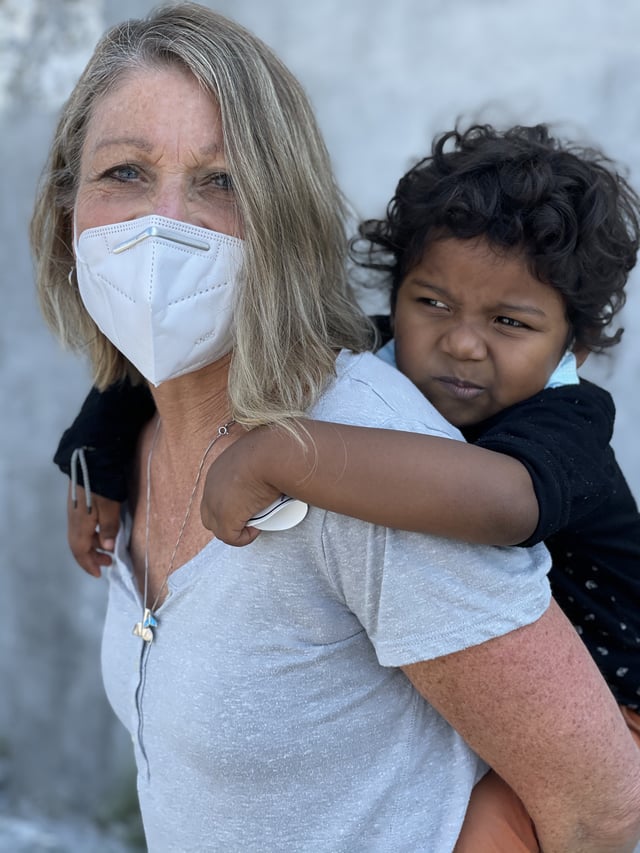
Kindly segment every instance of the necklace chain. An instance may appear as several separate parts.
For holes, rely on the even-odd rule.
[[[153,603],[148,607],[149,563],[149,539],[151,495],[151,464],[162,421],[158,418],[151,445],[147,458],[146,473],[146,504],[144,570],[143,606],[142,620],[133,627],[133,635],[141,637],[146,643],[151,643],[154,637],[153,629],[158,624],[154,612],[174,567],[175,559],[187,524],[191,514],[193,504],[207,456],[214,445],[221,438],[228,435],[231,428],[235,423],[233,419],[219,427],[216,434],[206,447],[199,464],[194,483],[188,502],[187,507],[175,545],[172,552],[168,567]]]

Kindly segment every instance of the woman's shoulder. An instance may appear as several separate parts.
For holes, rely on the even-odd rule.
[[[369,352],[355,354],[342,350],[336,361],[336,376],[309,414],[314,418],[350,424],[438,434],[460,439],[460,433],[440,415],[412,382],[396,369]]]

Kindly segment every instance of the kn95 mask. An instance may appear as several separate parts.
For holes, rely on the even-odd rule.
[[[79,291],[86,309],[101,331],[153,386],[215,362],[231,350],[235,294],[243,259],[243,241],[231,236],[160,216],[152,216],[85,230],[74,240]]]

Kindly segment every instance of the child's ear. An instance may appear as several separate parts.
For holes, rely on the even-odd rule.
[[[586,360],[591,351],[588,348],[584,346],[575,345],[572,349],[576,360],[577,367],[581,367]]]

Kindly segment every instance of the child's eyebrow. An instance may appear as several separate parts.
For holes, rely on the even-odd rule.
[[[514,303],[500,302],[493,307],[493,310],[503,312],[511,312],[534,316],[546,319],[547,315],[544,310],[534,305],[528,304],[518,304]],[[447,289],[435,284],[423,277],[417,278],[411,280],[412,284],[422,288],[428,289],[438,296],[451,300],[452,296]]]
[[[536,306],[524,304],[499,303],[496,307],[496,310],[534,315],[542,318],[546,318],[546,312],[540,308],[536,307]]]
[[[450,297],[449,293],[446,289],[439,286],[428,280],[423,277],[411,277],[411,283],[420,287],[427,288],[435,292],[440,295]]]

